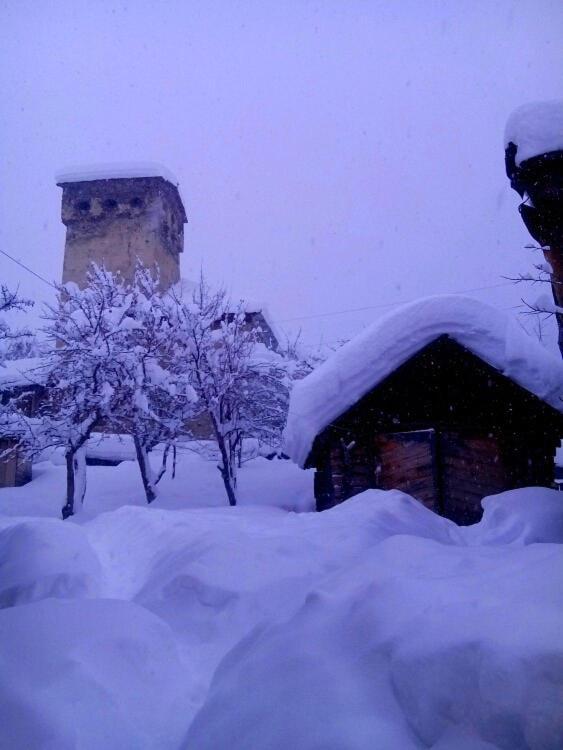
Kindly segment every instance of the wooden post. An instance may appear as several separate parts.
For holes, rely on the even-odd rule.
[[[551,267],[551,285],[554,302],[557,307],[563,309],[563,246],[558,248],[553,246],[543,248],[544,256],[547,262]],[[557,312],[555,314],[558,327],[558,343],[560,352],[563,358],[563,312]]]

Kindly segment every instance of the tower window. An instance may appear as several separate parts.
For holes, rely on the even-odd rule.
[[[116,209],[118,205],[116,200],[112,198],[107,198],[103,203],[104,209],[109,210],[111,211]]]
[[[86,200],[82,200],[77,203],[77,208],[82,212],[86,212],[90,211],[91,206],[90,201]]]
[[[130,200],[130,206],[133,208],[140,208],[142,205],[142,201],[139,197],[135,197]]]

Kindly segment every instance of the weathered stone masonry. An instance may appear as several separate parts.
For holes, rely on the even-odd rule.
[[[147,267],[159,266],[160,286],[163,291],[180,280],[179,255],[183,250],[183,225],[188,221],[177,187],[161,176],[99,179],[84,181],[62,181],[57,184],[63,189],[62,206],[62,221],[67,227],[62,282],[76,282],[81,287],[86,286],[88,269],[92,261],[104,264],[109,271],[119,272],[124,280],[131,281],[134,274],[136,257]]]

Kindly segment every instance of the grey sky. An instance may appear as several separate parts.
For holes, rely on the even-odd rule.
[[[234,292],[265,301],[277,320],[392,302],[418,296],[502,283],[502,276],[529,269],[535,256],[523,246],[530,241],[516,212],[517,196],[510,191],[503,169],[502,134],[510,110],[528,100],[562,97],[563,72],[563,3],[546,1],[390,2],[133,2],[17,2],[0,3],[1,160],[0,247],[22,259],[47,278],[60,279],[64,237],[55,172],[76,163],[155,161],[166,165],[178,176],[189,219],[182,263],[184,276],[197,276],[201,264],[213,282],[225,282]],[[374,311],[293,321],[309,339],[349,336],[381,313]],[[41,300],[49,289],[0,255],[0,279]],[[505,308],[517,303],[524,289],[507,286],[473,295]]]

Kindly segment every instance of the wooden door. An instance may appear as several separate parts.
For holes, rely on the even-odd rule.
[[[495,436],[470,435],[447,431],[439,433],[437,449],[437,464],[443,515],[460,524],[470,524],[479,521],[482,515],[481,499],[485,496],[503,491],[509,487],[505,463],[499,441]]]
[[[436,432],[432,429],[405,432],[376,434],[374,445],[376,458],[375,479],[375,486],[382,489],[399,489],[411,495],[432,510],[439,512],[439,497],[436,479]]]

